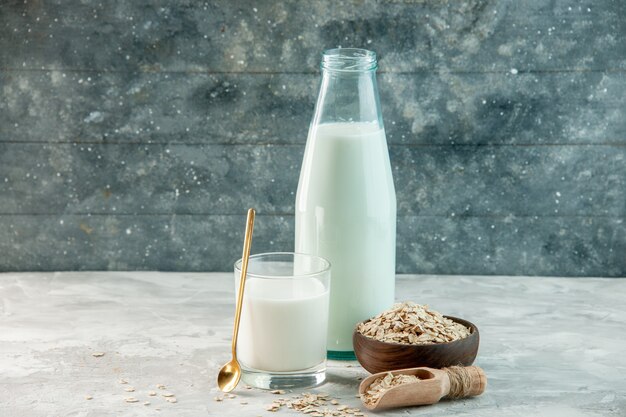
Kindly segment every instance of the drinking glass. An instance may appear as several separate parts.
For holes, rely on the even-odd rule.
[[[264,253],[250,256],[244,294],[237,349],[237,355],[243,371],[242,380],[249,385],[265,389],[293,388],[318,385],[324,382],[326,375],[326,356],[330,279],[330,263],[322,257],[297,253]],[[241,259],[234,266],[236,289],[241,275]]]

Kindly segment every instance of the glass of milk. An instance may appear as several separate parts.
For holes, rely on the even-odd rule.
[[[237,348],[237,355],[243,370],[242,380],[249,385],[265,389],[293,388],[319,385],[325,380],[330,278],[330,263],[322,257],[296,253],[265,253],[250,256],[249,260]],[[241,275],[241,259],[234,264],[236,289]]]

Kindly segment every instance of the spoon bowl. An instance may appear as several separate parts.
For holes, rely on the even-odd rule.
[[[236,387],[239,382],[241,378],[241,368],[236,358],[234,358],[224,365],[219,372],[217,381],[219,389],[224,392],[230,392]]]

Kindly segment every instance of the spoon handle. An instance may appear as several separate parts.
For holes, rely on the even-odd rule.
[[[462,398],[480,395],[484,392],[487,384],[487,378],[484,372],[480,367],[474,366],[453,366],[451,367],[443,368],[447,375],[450,383],[449,386],[449,390],[446,396],[451,399],[458,398]]]
[[[232,343],[232,354],[233,358],[236,358],[236,348],[243,301],[243,298],[245,285],[249,258],[253,231],[255,215],[255,209],[249,208],[247,216],[247,220],[243,250],[242,259],[241,273],[237,299],[233,332]]]

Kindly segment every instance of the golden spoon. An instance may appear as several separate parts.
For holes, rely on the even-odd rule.
[[[242,307],[244,290],[246,279],[247,270],[253,231],[255,214],[255,209],[249,208],[247,216],[247,222],[245,232],[245,237],[243,249],[241,273],[235,315],[234,326],[232,340],[232,359],[221,368],[218,375],[217,381],[219,389],[224,392],[231,392],[237,385],[241,378],[241,368],[236,356],[236,347]]]

